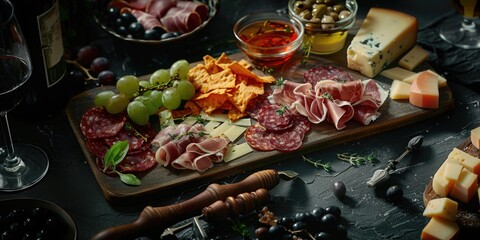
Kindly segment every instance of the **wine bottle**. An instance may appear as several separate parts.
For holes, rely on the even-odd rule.
[[[63,110],[67,103],[71,92],[68,85],[66,70],[66,62],[64,58],[64,50],[59,8],[59,4],[57,0],[10,0],[13,4],[19,21],[25,36],[32,60],[32,65],[31,86],[22,102],[15,110],[14,114],[44,117]]]

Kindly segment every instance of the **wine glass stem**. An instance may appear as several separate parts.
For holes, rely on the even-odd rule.
[[[17,171],[20,166],[22,163],[20,158],[16,157],[14,150],[13,141],[11,135],[9,124],[8,120],[7,113],[2,113],[0,119],[1,127],[6,145],[5,144],[5,149],[2,150],[5,151],[5,156],[3,164],[3,167],[8,171],[13,172]]]

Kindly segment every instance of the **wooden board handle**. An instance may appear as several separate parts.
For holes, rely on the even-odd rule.
[[[220,185],[215,183],[211,184],[202,192],[196,196],[183,202],[167,206],[159,207],[154,207],[148,206],[144,208],[139,217],[135,222],[128,224],[113,227],[102,231],[95,235],[91,240],[119,240],[132,239],[144,236],[158,237],[166,228],[178,222],[194,216],[200,215],[203,208],[212,204],[218,200],[225,201],[228,196],[236,196],[242,193],[249,192],[253,192],[261,188],[269,190],[276,186],[279,182],[279,177],[276,170],[269,169],[257,172],[250,175],[242,181],[236,183]]]

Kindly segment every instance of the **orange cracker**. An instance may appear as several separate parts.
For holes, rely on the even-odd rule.
[[[233,107],[228,113],[228,117],[231,121],[235,121],[247,115],[247,113],[246,112],[242,112],[237,109],[238,108]]]
[[[208,97],[197,100],[196,101],[197,104],[202,108],[205,113],[210,114],[220,107],[224,105],[226,101],[228,101],[229,98],[227,94],[209,94]]]
[[[232,62],[231,60],[225,52],[223,52],[217,59],[215,62],[217,65],[220,64],[228,64]]]
[[[207,83],[201,86],[200,91],[204,93],[206,93],[215,89],[226,88],[234,88],[235,86],[236,79],[235,74],[233,74],[231,70],[227,68],[228,69],[225,69],[220,72],[210,75],[210,78],[209,78]]]
[[[249,101],[258,96],[258,94],[253,91],[252,92],[252,88],[250,88],[244,83],[246,82],[239,82],[235,88],[235,89],[231,95],[230,94],[229,101],[241,112],[245,112],[246,109],[249,102]]]
[[[259,76],[248,69],[246,68],[238,62],[236,61],[235,61],[231,63],[229,68],[233,70],[231,71],[237,74],[245,76],[249,78],[251,78],[258,82],[267,83],[273,83],[275,80],[272,76],[262,77]]]
[[[203,58],[205,66],[206,69],[208,73],[213,74],[214,74],[222,70],[220,67],[220,70],[216,63],[216,59],[209,55],[205,55]]]
[[[247,69],[252,69],[252,65],[247,61],[245,59],[241,59],[239,62],[239,64],[243,66]]]
[[[185,103],[184,108],[187,108],[191,110],[191,111],[194,115],[198,115],[200,114],[202,109],[201,108],[200,106],[193,101],[191,100],[190,100]]]
[[[198,65],[190,69],[188,74],[188,78],[190,82],[194,85],[195,89],[199,89],[201,86],[206,85],[210,78],[210,75],[205,67],[206,66],[202,64],[198,64]]]
[[[228,89],[220,88],[222,89],[215,89],[209,92],[205,93],[200,93],[195,96],[193,100],[200,100],[208,97],[213,94],[223,95],[224,94],[228,94],[226,93],[232,91]]]

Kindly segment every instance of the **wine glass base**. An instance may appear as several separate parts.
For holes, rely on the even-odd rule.
[[[463,49],[476,49],[480,48],[480,27],[478,22],[475,18],[470,26],[465,27],[462,23],[463,23],[463,16],[455,16],[449,17],[442,21],[440,26],[440,30],[439,34],[442,39],[448,42],[453,45]]]
[[[32,186],[41,180],[47,173],[49,166],[49,159],[45,152],[41,149],[33,145],[25,144],[15,144],[14,147],[16,156],[22,159],[22,162],[17,171],[7,171],[2,164],[0,168],[0,192],[13,192],[22,190]],[[5,157],[4,153],[0,158],[2,161]]]

